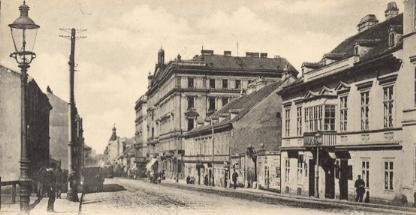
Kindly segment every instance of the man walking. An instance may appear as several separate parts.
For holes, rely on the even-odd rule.
[[[232,175],[233,184],[233,188],[236,189],[237,185],[238,174],[237,173],[234,168],[234,171]]]
[[[47,207],[47,211],[50,212],[54,212],[54,206],[56,190],[56,184],[55,165],[52,163],[50,167],[46,169],[46,179],[48,198],[49,198]]]
[[[365,184],[364,180],[361,179],[361,175],[358,175],[358,179],[355,181],[356,195],[356,199],[354,199],[358,202],[362,202],[363,200],[363,196],[365,192]]]

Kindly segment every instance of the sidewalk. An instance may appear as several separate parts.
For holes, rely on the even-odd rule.
[[[47,212],[48,197],[42,199],[36,207],[30,211],[30,215],[40,215],[59,214],[74,215],[78,215],[79,203],[80,202],[72,202],[67,200],[65,194],[62,194],[62,199],[56,199],[55,202],[54,206],[55,210],[55,213],[51,212]]]
[[[416,208],[395,206],[391,205],[372,203],[362,203],[343,200],[329,199],[318,199],[302,196],[282,194],[264,190],[248,188],[238,188],[235,190],[230,188],[214,187],[202,185],[186,184],[180,181],[177,183],[173,180],[169,179],[162,181],[161,185],[166,186],[175,187],[183,189],[198,191],[209,193],[215,193],[220,195],[258,201],[259,198],[263,202],[271,204],[283,204],[296,207],[311,208],[336,208],[350,210],[360,210],[374,212],[396,214],[416,214]]]

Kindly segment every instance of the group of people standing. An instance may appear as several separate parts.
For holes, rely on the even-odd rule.
[[[54,211],[54,203],[56,198],[61,198],[61,193],[66,190],[66,177],[64,173],[59,166],[58,168],[55,163],[51,163],[46,167],[41,167],[35,175],[34,178],[34,187],[38,198],[42,198],[47,196],[49,198],[48,203],[47,211]]]

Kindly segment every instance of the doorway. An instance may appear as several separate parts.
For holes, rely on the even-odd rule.
[[[324,169],[325,169],[325,197],[328,198],[334,198],[335,196],[335,186],[334,161],[330,158],[327,159],[327,164]]]
[[[348,200],[348,181],[349,175],[348,160],[346,159],[341,159],[340,162],[340,176],[339,180],[340,198],[342,200]]]
[[[311,159],[309,161],[309,196],[314,196],[315,194],[315,160]]]

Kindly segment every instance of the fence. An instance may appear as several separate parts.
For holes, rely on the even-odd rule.
[[[16,190],[17,184],[20,182],[16,181],[2,181],[1,176],[0,179],[0,209],[1,211],[2,203],[2,197],[6,196],[2,193],[2,187],[10,186],[12,187],[11,192],[11,203],[14,204],[16,203],[16,194],[17,194]]]

